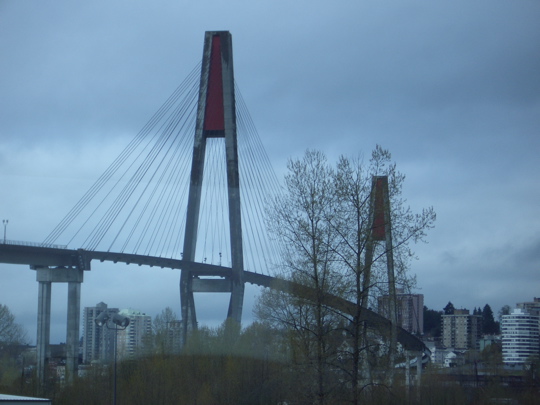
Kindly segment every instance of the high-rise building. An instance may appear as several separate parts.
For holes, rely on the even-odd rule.
[[[143,312],[131,309],[124,309],[119,312],[120,315],[128,317],[130,320],[128,327],[124,330],[118,330],[118,354],[119,358],[134,358],[145,349],[149,349],[150,341],[148,340],[151,335],[152,329],[152,321],[151,316],[147,315]]]
[[[478,343],[482,333],[482,317],[479,315],[471,315],[467,309],[454,309],[454,314],[442,315],[442,343],[444,347],[459,349],[478,349]]]
[[[396,305],[398,325],[410,333],[419,335],[423,334],[423,325],[424,321],[423,317],[424,295],[422,294],[409,294],[402,292],[404,291],[398,288],[396,296]],[[389,305],[390,299],[389,295],[384,295],[378,298],[378,313],[387,318],[389,318]]]
[[[100,302],[94,307],[85,307],[83,311],[83,363],[89,363],[96,360],[103,361],[109,361],[113,359],[114,351],[114,330],[108,330],[105,326],[101,327],[97,326],[95,322],[96,317],[103,312],[115,313],[119,312],[119,308],[108,308],[107,304]]]
[[[531,302],[527,302],[517,303],[516,306],[517,308],[521,309],[525,312],[530,313],[528,314],[540,316],[540,298],[534,297],[533,301]]]
[[[171,351],[171,353],[180,353],[181,349],[183,345],[182,336],[183,338],[182,329],[182,321],[176,320],[167,322],[167,346]]]
[[[534,356],[538,356],[540,352],[540,329],[539,325],[540,317],[537,315],[529,313],[521,308],[516,308],[511,314],[503,315],[501,324],[503,361],[509,364],[520,364],[527,363]]]

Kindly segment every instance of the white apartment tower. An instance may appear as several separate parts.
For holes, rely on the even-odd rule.
[[[152,321],[151,316],[147,315],[143,312],[131,309],[124,309],[119,312],[119,314],[127,317],[131,320],[128,326],[125,330],[118,330],[118,354],[119,358],[134,358],[146,348],[147,348],[150,343],[147,339],[151,336],[152,328]]]
[[[526,312],[521,308],[517,308],[510,314],[502,316],[502,322],[501,326],[502,336],[502,340],[503,362],[509,364],[521,364],[529,362],[532,356],[538,356],[540,352],[540,326],[539,328],[540,316]]]

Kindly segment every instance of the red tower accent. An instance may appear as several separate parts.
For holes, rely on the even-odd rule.
[[[392,232],[388,176],[373,176],[372,181],[370,215],[372,222],[371,237],[368,241],[366,248],[366,276],[368,280],[370,279],[371,267],[373,260],[373,252],[375,242],[379,241],[385,244],[384,250],[386,259],[388,283],[389,307],[389,318],[392,324],[391,328],[390,345],[388,355],[388,369],[387,378],[390,384],[393,384],[395,362],[397,343],[397,315],[395,278],[393,252]]]
[[[215,34],[212,38],[208,83],[206,107],[205,112],[204,125],[203,127],[204,131],[224,131],[225,127],[224,122],[223,89],[222,62],[221,57],[221,37]],[[219,136],[225,136],[222,132]]]
[[[385,212],[384,189],[384,182],[383,177],[378,177],[374,179],[375,186],[374,220],[373,218],[372,234],[373,240],[380,241],[386,240],[386,234],[385,227],[386,229]]]

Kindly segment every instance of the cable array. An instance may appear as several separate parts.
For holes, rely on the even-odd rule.
[[[269,208],[268,203],[281,192],[281,187],[257,130],[253,122],[239,88],[235,83],[238,140],[241,187],[242,215],[243,220],[244,240],[245,251],[244,256],[244,264],[247,269],[266,269],[265,274],[271,273],[271,269],[283,263],[283,257],[284,253],[280,242],[272,238],[267,229],[268,212]]]
[[[195,130],[201,65],[199,63],[128,145],[46,238],[42,246],[62,242],[69,247],[181,259],[185,226],[194,135]],[[277,242],[268,237],[265,220],[268,203],[279,190],[279,183],[239,90],[235,83],[244,261],[244,269],[269,274],[272,267],[281,262],[281,251]],[[208,138],[207,141],[195,261],[226,266],[231,265],[225,147],[224,138]]]

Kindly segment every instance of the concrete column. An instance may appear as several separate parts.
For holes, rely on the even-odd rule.
[[[81,282],[68,282],[67,322],[66,345],[66,377],[68,383],[72,383],[78,372],[79,333],[80,317],[80,304]]]
[[[39,284],[38,305],[37,357],[37,367],[38,379],[41,385],[45,382],[46,367],[47,359],[50,358],[50,329],[51,307],[51,285],[55,282],[68,283],[68,311],[67,322],[66,355],[67,359],[66,372],[68,381],[72,381],[77,372],[78,361],[78,347],[80,312],[80,285],[83,281],[83,269],[58,267],[60,268],[39,267],[34,269],[36,270],[36,278]]]
[[[405,384],[408,388],[410,385],[410,362],[409,351],[405,351]]]
[[[51,305],[51,282],[41,281],[40,280],[38,290],[38,309],[37,332],[36,346],[37,358],[37,374],[39,383],[43,384],[45,380],[45,375],[47,360],[50,356],[50,350],[49,346],[50,338],[50,327]]]
[[[421,384],[422,364],[422,360],[423,354],[422,352],[418,352],[417,357],[417,366],[416,387],[416,398],[418,402],[420,402],[421,390]]]
[[[422,366],[422,361],[423,353],[421,352],[420,351],[417,355],[417,370],[416,383],[419,388],[421,384]]]

